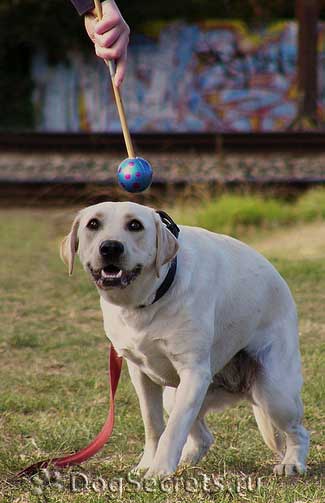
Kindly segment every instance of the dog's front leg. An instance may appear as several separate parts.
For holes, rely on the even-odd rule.
[[[143,454],[141,460],[134,470],[137,471],[147,469],[152,465],[159,439],[164,429],[164,427],[162,393],[162,388],[149,379],[136,365],[128,361],[127,361],[130,376],[134,387],[138,396],[141,412],[145,430],[145,445]]]
[[[178,465],[183,448],[193,423],[199,412],[206,394],[209,385],[211,381],[211,374],[209,370],[209,362],[198,368],[191,368],[185,369],[180,372],[180,382],[176,392],[175,403],[170,415],[167,425],[163,434],[161,435],[153,462],[146,474],[146,478],[153,477],[161,477],[173,473]]]

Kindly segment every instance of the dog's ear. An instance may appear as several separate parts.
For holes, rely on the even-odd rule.
[[[77,236],[80,220],[80,215],[77,215],[72,224],[71,230],[69,234],[65,237],[61,243],[60,248],[60,256],[63,262],[68,265],[69,271],[69,275],[72,275],[74,264],[75,255],[78,249],[78,236]]]
[[[165,264],[174,258],[177,253],[179,246],[178,242],[176,238],[167,228],[163,223],[159,215],[154,211],[154,216],[156,228],[156,257],[155,266],[158,279],[160,275],[160,268]]]

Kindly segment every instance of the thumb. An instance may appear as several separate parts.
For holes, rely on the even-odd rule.
[[[85,25],[86,30],[89,37],[92,41],[94,44],[95,42],[95,34],[96,18],[93,16],[89,14],[87,14],[84,19]]]
[[[117,62],[116,65],[116,72],[114,78],[115,85],[118,87],[121,85],[124,79],[126,71],[127,53],[127,49],[125,49],[124,52]]]

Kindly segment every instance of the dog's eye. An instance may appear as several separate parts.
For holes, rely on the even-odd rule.
[[[128,230],[133,232],[137,232],[143,230],[144,228],[141,222],[135,219],[134,219],[129,222],[128,221],[127,228]]]
[[[98,230],[100,223],[98,219],[94,218],[90,220],[87,225],[87,228],[91,230]]]

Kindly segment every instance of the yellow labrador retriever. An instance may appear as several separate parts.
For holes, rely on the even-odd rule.
[[[120,355],[126,359],[131,378],[139,399],[145,430],[145,444],[143,456],[137,468],[146,470],[146,477],[161,476],[173,473],[180,462],[195,464],[203,457],[214,440],[203,418],[208,410],[222,408],[244,398],[250,400],[261,433],[266,444],[281,457],[275,468],[276,474],[304,473],[310,435],[302,425],[303,408],[300,396],[302,381],[299,351],[296,308],[287,284],[271,264],[257,252],[235,239],[199,228],[180,226],[180,231],[166,214],[160,214],[151,208],[128,202],[105,202],[85,208],[75,218],[71,231],[61,244],[61,255],[72,273],[75,255],[78,251],[82,265],[97,287],[107,335]],[[163,416],[164,406],[170,417],[165,427]]]

